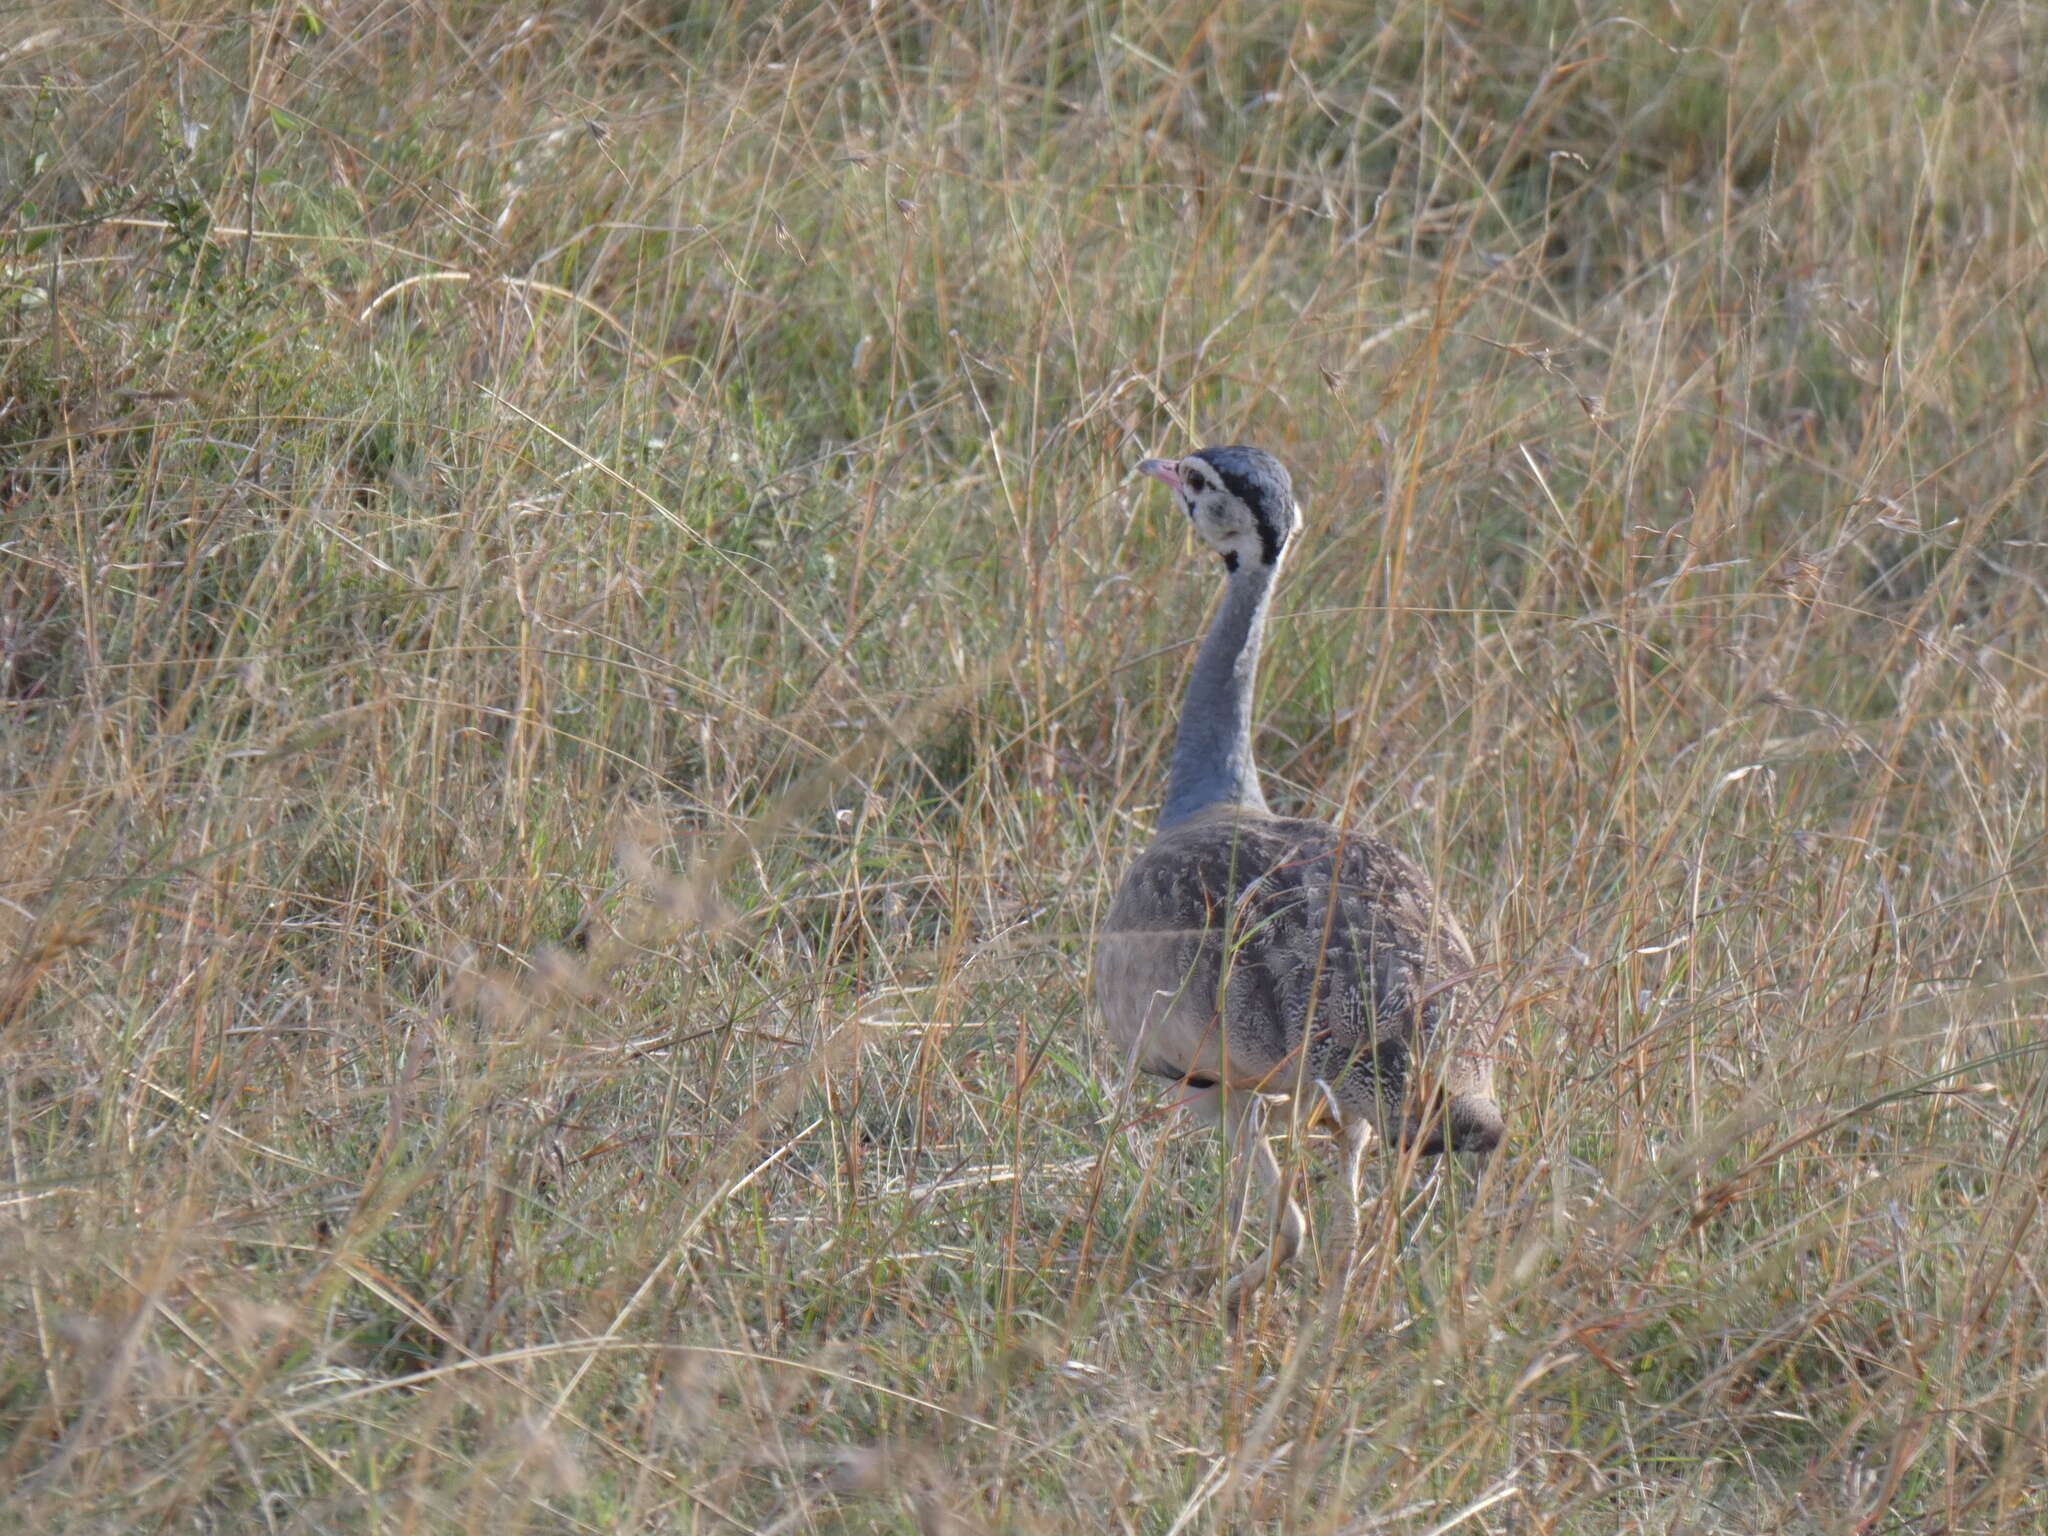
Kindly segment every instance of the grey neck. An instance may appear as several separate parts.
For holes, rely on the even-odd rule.
[[[1260,645],[1277,565],[1248,560],[1228,576],[1223,602],[1200,648],[1185,696],[1160,825],[1163,829],[1216,805],[1231,805],[1266,811],[1253,756],[1251,710]]]

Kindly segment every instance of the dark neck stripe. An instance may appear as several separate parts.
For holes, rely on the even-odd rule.
[[[1247,508],[1253,517],[1261,545],[1261,563],[1274,566],[1279,557],[1283,536],[1268,503],[1264,487],[1245,477],[1221,466],[1204,456],[1199,456],[1224,488]]]

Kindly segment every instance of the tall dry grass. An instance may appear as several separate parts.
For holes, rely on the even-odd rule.
[[[2048,1518],[2042,919],[2048,568],[2042,344],[2048,119],[2041,6],[1434,4],[652,5],[165,3],[0,16],[0,1076],[8,1145],[0,1228],[0,1481],[16,1528],[1470,1532],[2031,1531]],[[1510,1027],[1501,1073],[1512,1141],[1486,1169],[1378,1178],[1369,1249],[1334,1315],[1308,1276],[1273,1291],[1240,1338],[1178,1277],[1222,1244],[1218,1151],[1119,1080],[1087,1026],[1087,941],[1117,867],[1147,833],[1179,682],[1213,579],[1128,468],[1139,453],[1243,438],[1291,462],[1312,520],[1270,644],[1261,750],[1280,805],[1371,822],[1426,860],[1473,930]]]

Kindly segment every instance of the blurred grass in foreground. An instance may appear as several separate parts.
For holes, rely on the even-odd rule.
[[[843,6],[187,4],[42,6],[0,18],[0,1067],[9,1160],[0,1236],[0,1482],[20,1528],[1472,1532],[2034,1530],[2048,1514],[2048,1292],[2041,1191],[2048,529],[2042,510],[2048,18],[2040,6],[1494,4]],[[1426,859],[1473,930],[1510,1017],[1509,1146],[1486,1170],[1388,1190],[1343,1316],[1325,1327],[1310,1277],[1274,1292],[1241,1340],[1175,1278],[1221,1242],[1215,1141],[1122,1090],[1085,1017],[1087,939],[1119,864],[1147,833],[1180,678],[1213,581],[1133,459],[1211,440],[1256,440],[1291,462],[1311,519],[1268,654],[1263,755],[1283,806],[1368,820]]]

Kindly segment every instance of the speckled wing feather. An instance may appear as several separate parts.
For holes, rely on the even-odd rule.
[[[1425,1057],[1433,1096],[1486,1098],[1491,1077],[1484,1060],[1461,1049],[1477,1008],[1470,979],[1475,966],[1465,937],[1415,862],[1385,842],[1309,820],[1281,818],[1231,807],[1197,816],[1164,832],[1127,872],[1104,927],[1097,956],[1098,1001],[1111,1037],[1137,1070],[1174,1079],[1291,1094],[1320,1081],[1346,1115],[1364,1112],[1385,1135],[1399,1134],[1415,1057]]]

